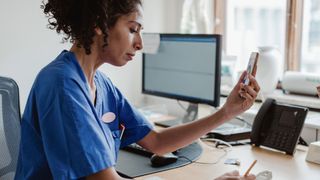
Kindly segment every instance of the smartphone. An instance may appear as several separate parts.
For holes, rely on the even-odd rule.
[[[250,81],[249,78],[249,74],[253,75],[254,77],[257,69],[257,64],[259,57],[259,53],[257,52],[252,52],[248,63],[247,70],[247,74],[244,79],[243,82],[245,85],[249,85]]]

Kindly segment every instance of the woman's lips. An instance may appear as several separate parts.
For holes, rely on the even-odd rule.
[[[132,60],[135,55],[136,54],[128,54],[130,53],[127,54],[128,60]]]

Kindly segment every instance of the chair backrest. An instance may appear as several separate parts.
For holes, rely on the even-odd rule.
[[[19,100],[19,90],[17,85],[14,80],[10,79],[11,78],[0,77],[0,180],[6,180],[13,179],[15,174],[19,150],[20,137],[21,121],[20,109]]]

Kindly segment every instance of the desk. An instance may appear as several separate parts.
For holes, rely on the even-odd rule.
[[[249,146],[251,145],[246,145],[242,146],[233,147],[233,149],[216,164],[201,164],[193,163],[184,167],[171,170],[137,178],[142,180],[147,178],[156,176],[166,180],[183,179],[187,180],[192,179],[207,180],[211,180],[229,171],[237,169],[242,175],[256,158],[258,161],[251,172],[255,174],[265,170],[271,170],[273,175],[273,180],[313,180],[320,179],[320,165],[309,163],[305,160],[307,149],[306,147],[298,146],[297,150],[294,157],[270,150]],[[199,162],[214,162],[218,160],[218,158],[222,156],[224,152],[221,150],[217,150],[201,142],[205,152],[200,156]],[[238,158],[241,162],[241,166],[229,165],[225,165],[223,161],[227,158]]]
[[[251,172],[255,174],[265,170],[273,171],[273,180],[316,180],[320,179],[320,165],[304,161],[307,153],[307,148],[299,145],[293,157],[277,152],[265,149],[249,146],[251,145],[245,145],[243,146],[232,147],[234,148],[216,164],[201,164],[193,163],[184,167],[163,172],[161,172],[138,178],[136,179],[145,179],[148,177],[152,177],[156,176],[166,180],[177,179],[184,179],[188,180],[190,179],[211,180],[227,172],[234,170],[238,170],[243,175],[247,169],[256,158],[258,161]],[[223,155],[224,151],[218,151],[203,143],[202,144],[204,151],[199,160],[199,162],[215,162]],[[225,165],[224,162],[226,158],[238,158],[241,162],[241,166]],[[214,112],[212,108],[201,107],[203,108],[199,110],[200,117],[203,117]],[[162,120],[175,119],[171,116],[159,116],[154,119],[149,119],[152,121],[160,121]],[[262,103],[255,103],[251,110],[254,117]],[[251,119],[251,123],[253,121],[253,117],[247,115],[245,119]],[[221,104],[223,104],[224,100],[223,98]],[[317,111],[316,116],[319,115]]]

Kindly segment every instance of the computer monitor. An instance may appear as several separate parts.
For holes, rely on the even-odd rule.
[[[143,75],[142,92],[146,94],[186,101],[192,103],[196,104],[200,103],[204,104],[208,104],[215,107],[219,106],[220,92],[221,45],[221,36],[219,35],[182,34],[160,34],[160,45],[157,53],[153,54],[143,53]]]

